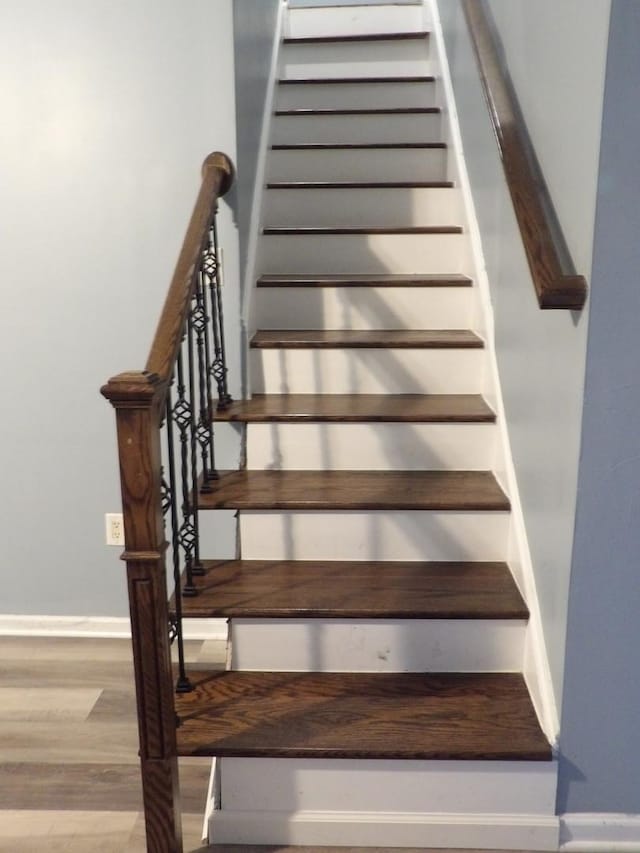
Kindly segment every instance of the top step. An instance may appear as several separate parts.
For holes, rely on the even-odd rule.
[[[340,35],[409,32],[419,32],[424,30],[427,23],[424,17],[424,11],[421,5],[390,4],[386,6],[347,6],[319,8],[290,8],[288,12],[286,38],[303,38]]]

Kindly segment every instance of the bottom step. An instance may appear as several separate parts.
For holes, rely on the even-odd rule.
[[[440,674],[392,673],[322,673],[229,671],[191,674],[194,691],[176,697],[176,709],[182,722],[178,730],[179,755],[297,758],[325,758],[453,760],[549,761],[551,749],[540,727],[522,675],[511,673]]]

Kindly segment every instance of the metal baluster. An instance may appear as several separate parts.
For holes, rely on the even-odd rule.
[[[187,320],[187,343],[188,365],[189,397],[190,416],[189,421],[189,447],[192,501],[191,499],[190,506],[192,520],[193,540],[192,557],[193,555],[192,575],[204,575],[204,568],[200,559],[199,538],[198,498],[199,488],[197,466],[197,431],[195,377],[196,368],[194,353],[194,331],[191,313]]]
[[[212,329],[214,348],[214,358],[210,369],[217,386],[218,394],[218,408],[222,409],[227,408],[232,401],[227,385],[227,373],[223,308],[221,289],[221,271],[216,219],[215,215],[209,231],[209,246],[203,259],[203,269],[208,278],[211,297],[212,311]]]
[[[169,475],[169,481],[168,485],[163,479],[163,514],[170,512],[172,560],[173,565],[174,591],[176,618],[170,625],[170,641],[177,640],[178,658],[178,676],[176,684],[176,692],[180,693],[191,692],[192,686],[186,674],[183,636],[182,629],[182,601],[179,541],[179,530],[176,491],[175,453],[173,431],[172,401],[171,386],[167,392],[166,412],[166,429]]]
[[[211,365],[210,324],[212,320],[213,306],[208,314],[208,290],[206,276],[203,267],[206,254],[205,249],[199,272],[199,284],[201,288],[204,315],[206,319],[206,326],[204,338],[205,360],[205,376],[207,407],[206,411],[207,417],[206,421],[209,433],[209,458],[207,468],[207,491],[211,491],[211,482],[219,478],[215,462],[215,454],[214,435],[212,386],[210,366]]]
[[[206,347],[208,326],[209,319],[206,312],[205,291],[202,272],[198,271],[196,278],[190,318],[192,326],[195,332],[197,359],[197,365],[199,400],[199,415],[196,430],[196,437],[199,445],[202,464],[202,478],[201,491],[206,492],[212,491],[209,463],[211,455],[210,446],[213,440],[211,415],[210,398],[207,387],[207,381],[209,377]]]
[[[189,596],[194,596],[198,593],[193,583],[194,565],[194,550],[196,542],[196,532],[191,520],[190,484],[192,480],[189,461],[189,454],[191,442],[191,431],[192,411],[191,404],[187,401],[184,374],[183,353],[181,349],[178,354],[176,366],[177,386],[177,400],[172,409],[173,420],[179,429],[180,451],[180,469],[182,492],[182,523],[178,530],[178,541],[184,553],[184,561],[186,577],[182,595]]]

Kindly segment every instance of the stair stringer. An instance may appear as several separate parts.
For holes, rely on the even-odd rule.
[[[478,297],[476,304],[477,310],[474,327],[485,340],[485,397],[497,415],[498,436],[495,473],[511,500],[511,519],[509,535],[508,561],[515,579],[530,611],[529,623],[526,630],[523,672],[542,727],[555,751],[560,729],[559,716],[546,647],[531,555],[527,537],[526,526],[509,439],[495,348],[495,336],[490,289],[474,202],[470,187],[457,115],[455,98],[448,65],[437,4],[437,0],[424,0],[425,19],[431,23],[440,76],[439,81],[443,94],[443,133],[452,153],[448,161],[450,171],[449,178],[459,185],[462,193],[466,229],[470,238],[472,260]]]

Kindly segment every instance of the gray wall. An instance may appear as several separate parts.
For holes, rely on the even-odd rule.
[[[111,374],[142,367],[199,183],[201,161],[213,148],[235,156],[235,114],[231,0],[194,0],[182,5],[169,0],[93,0],[89,4],[72,0],[0,0],[0,110],[0,208],[2,307],[0,314],[0,357],[3,395],[0,452],[3,492],[0,613],[124,615],[126,611],[124,572],[118,549],[105,547],[103,513],[120,509],[113,413],[97,389]],[[229,281],[237,277],[237,237],[224,203],[223,226]]]
[[[263,117],[274,38],[280,0],[233,0],[233,11],[236,79],[238,171],[237,195],[238,199],[238,219],[240,235],[241,265],[243,280],[246,267],[249,231]]]
[[[578,465],[588,312],[539,311],[530,275],[479,82],[475,60],[458,0],[439,1],[459,115],[464,147],[482,238],[494,312],[497,357],[516,474],[523,508],[556,698],[560,705]],[[494,0],[492,5],[507,24],[505,54],[516,56],[524,104],[544,102],[547,93],[537,91],[540,64],[553,68],[552,79],[567,90],[550,100],[553,126],[538,127],[539,110],[529,109],[532,138],[552,134],[551,143],[545,139],[545,150],[554,151],[558,166],[548,177],[552,196],[563,201],[556,206],[577,266],[590,279],[593,214],[574,218],[575,211],[594,211],[601,104],[598,98],[598,73],[605,74],[607,2],[577,5],[573,0],[566,1],[573,14],[557,15],[559,4],[551,0],[533,4],[525,0]],[[532,26],[538,53],[523,47],[522,33]],[[561,29],[541,51],[541,29]],[[563,109],[563,103],[578,100],[580,110]],[[574,28],[579,25],[580,39],[574,39]],[[564,175],[556,185],[555,172]],[[576,154],[576,139],[582,153]]]
[[[640,269],[640,172],[638,168],[640,65],[640,5],[634,0],[613,0],[606,84],[596,222],[579,485],[569,613],[558,807],[561,812],[599,812],[640,813],[640,662],[640,413],[639,346],[640,288],[637,283]]]

